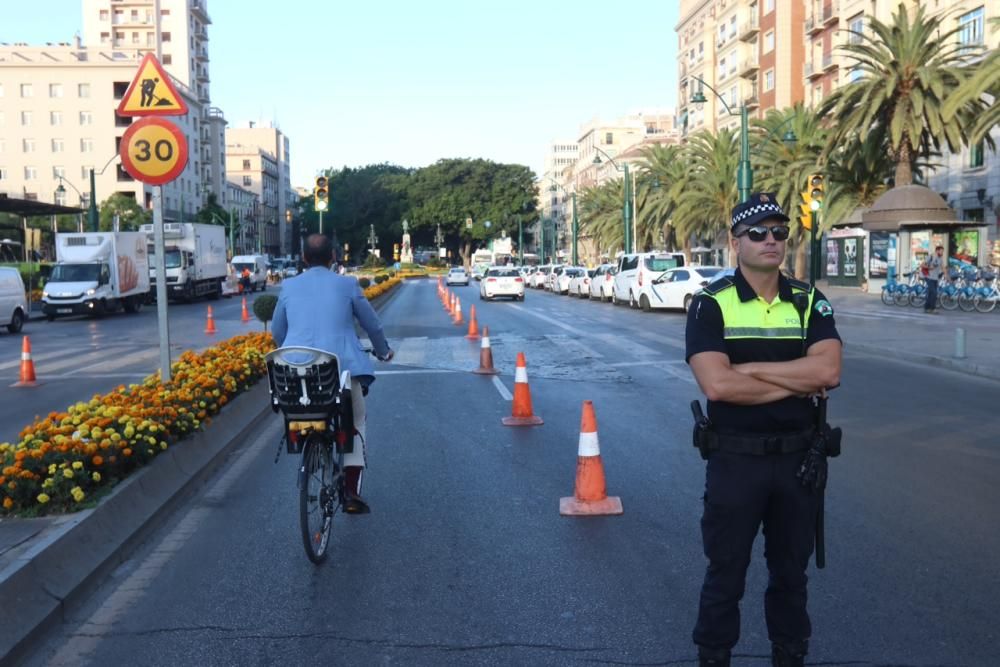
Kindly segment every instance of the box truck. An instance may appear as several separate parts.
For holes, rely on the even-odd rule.
[[[130,313],[138,312],[149,297],[150,288],[148,269],[146,235],[139,232],[90,232],[86,233],[56,233],[56,262],[42,295],[43,311],[50,321],[59,316],[85,314],[100,315],[122,309]]]
[[[201,296],[217,298],[222,294],[222,284],[227,275],[225,227],[217,225],[194,223],[164,223],[165,266],[167,293],[169,299],[189,300]],[[156,261],[153,243],[154,233],[152,224],[144,224],[139,228],[146,235],[148,243],[149,277],[155,298]]]

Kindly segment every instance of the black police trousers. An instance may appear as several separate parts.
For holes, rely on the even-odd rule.
[[[703,519],[701,523],[704,549],[709,562],[701,593],[698,619],[693,634],[695,644],[711,649],[733,649],[740,636],[740,601],[744,594],[745,578],[758,528],[763,524],[769,581],[765,596],[765,615],[770,641],[781,644],[795,644],[810,639],[811,627],[807,611],[807,569],[814,547],[815,522],[818,508],[818,495],[803,487],[795,476],[805,452],[757,456],[714,451],[707,461]]]

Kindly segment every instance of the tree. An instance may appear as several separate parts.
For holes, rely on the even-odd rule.
[[[989,105],[988,109],[979,116],[969,131],[971,143],[976,144],[985,139],[992,129],[1000,125],[1000,50],[995,50],[989,52],[977,66],[973,74],[962,84],[957,93],[948,99],[943,110],[945,116],[950,118],[971,102],[978,101]],[[1000,17],[991,20],[993,30],[1000,29]]]
[[[599,255],[602,249],[610,254],[614,250],[624,247],[623,215],[624,179],[618,178],[596,186],[585,188],[578,197],[578,211],[584,233],[592,238]]]
[[[132,194],[120,193],[115,193],[100,205],[99,226],[100,231],[112,231],[114,227],[114,218],[117,214],[119,221],[119,231],[137,231],[140,225],[150,223],[152,219],[152,213],[139,206]]]
[[[680,146],[666,145],[653,145],[641,150],[642,157],[640,177],[637,181],[637,247],[649,247],[657,245],[661,232],[670,249],[676,247],[676,235],[673,228],[672,218],[676,205],[676,199],[671,195],[672,191],[686,181],[688,174],[688,167],[683,158],[683,151]]]
[[[905,5],[901,3],[889,24],[869,18],[870,31],[848,30],[853,40],[839,48],[853,64],[852,70],[860,73],[861,78],[838,89],[825,99],[820,108],[820,115],[832,114],[833,130],[829,151],[841,144],[845,137],[857,133],[863,143],[873,131],[884,131],[888,138],[888,148],[896,166],[894,182],[898,186],[913,183],[912,169],[920,148],[933,146],[938,151],[944,144],[952,153],[971,143],[970,130],[987,108],[980,98],[970,98],[946,115],[944,109],[945,101],[958,92],[971,74],[970,60],[978,53],[974,47],[960,44],[957,38],[961,28],[948,29],[939,16],[928,16],[923,6],[918,5],[912,21]]]
[[[195,218],[196,222],[226,226],[228,227],[229,217],[229,212],[224,208],[218,204],[218,196],[213,192],[208,194],[206,205],[196,213]]]

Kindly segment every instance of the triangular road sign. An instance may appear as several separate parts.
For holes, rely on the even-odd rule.
[[[188,113],[188,106],[180,95],[154,54],[148,52],[141,62],[135,76],[117,109],[117,113],[122,116],[152,116],[183,115]]]

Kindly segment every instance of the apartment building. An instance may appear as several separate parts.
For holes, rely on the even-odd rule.
[[[572,193],[572,186],[565,177],[568,168],[575,164],[577,160],[578,147],[576,143],[571,141],[560,141],[551,143],[546,153],[538,184],[539,191],[538,198],[538,208],[543,218],[550,219],[560,219],[567,215],[567,195],[557,187],[552,191],[555,183]]]
[[[255,145],[244,145],[233,143],[229,133],[233,130],[227,130],[226,163],[226,171],[228,180],[237,186],[254,194],[259,202],[256,211],[250,222],[248,232],[259,252],[276,255],[286,254],[281,248],[279,228],[279,189],[280,175],[278,159],[271,153]],[[284,212],[280,218],[284,223]]]
[[[233,227],[234,254],[252,254],[258,251],[257,242],[259,238],[263,246],[263,240],[259,233],[260,207],[260,200],[256,193],[228,180],[225,184],[225,197],[227,204],[227,210],[231,212]]]
[[[295,206],[297,198],[290,181],[290,142],[288,136],[272,124],[260,126],[251,121],[244,127],[230,127],[225,130],[225,139],[227,153],[231,147],[236,147],[240,150],[258,148],[271,157],[275,161],[277,173],[276,197],[273,205],[275,212],[279,239],[280,251],[282,255],[292,252],[298,245],[298,241],[291,238],[292,230],[288,220],[288,215]],[[235,180],[240,182],[247,175],[241,172]],[[262,198],[262,204],[267,205]]]

